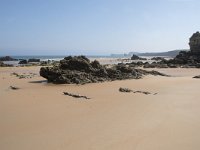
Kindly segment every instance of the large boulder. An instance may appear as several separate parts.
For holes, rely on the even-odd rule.
[[[61,60],[58,66],[50,67],[42,67],[40,71],[40,75],[47,79],[48,79],[49,82],[58,83],[65,83],[70,84],[74,83],[78,84],[82,84],[94,82],[98,82],[103,81],[106,77],[107,79],[107,74],[106,70],[103,66],[102,67],[98,61],[96,61],[90,62],[90,60],[84,56],[77,56],[71,57],[73,56],[68,56]]]

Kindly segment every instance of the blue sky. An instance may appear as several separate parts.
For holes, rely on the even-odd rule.
[[[200,0],[0,0],[0,55],[57,55],[80,54],[96,54],[100,55],[114,53],[125,53],[131,51],[143,52],[162,51],[189,48],[188,44],[188,40],[192,33],[200,30]]]

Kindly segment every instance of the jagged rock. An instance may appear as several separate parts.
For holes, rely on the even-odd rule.
[[[17,59],[15,59],[9,56],[4,56],[6,57],[0,57],[0,61],[17,61]]]
[[[18,64],[27,64],[29,62],[26,60],[20,60]]]
[[[65,84],[63,83],[70,84],[82,84],[99,82],[110,81],[128,79],[138,79],[145,75],[151,74],[155,75],[156,73],[155,72],[140,70],[142,69],[136,69],[130,65],[121,64],[113,65],[114,66],[108,68],[102,65],[96,60],[92,62],[90,62],[90,60],[84,56],[77,56],[73,57],[69,56],[70,57],[66,57],[62,60],[60,62],[57,66],[49,67],[42,67],[40,70],[40,75],[45,78],[50,82],[56,83],[59,84]]]
[[[133,92],[131,89],[125,88],[120,87],[119,90],[121,92],[127,92],[128,93]]]
[[[199,32],[195,32],[197,33],[194,33],[190,39],[189,38],[190,51],[180,51],[178,55],[173,59],[167,60],[164,59],[159,62],[155,63],[148,65],[150,64],[145,65],[144,68],[155,68],[153,67],[160,68],[168,68],[166,67],[175,68],[179,67],[188,68],[192,68],[197,67],[195,68],[200,68],[200,34]]]
[[[131,60],[139,60],[140,57],[138,56],[133,54],[131,58]]]
[[[146,58],[142,58],[138,56],[133,54],[131,58],[131,60],[148,60]]]
[[[189,40],[190,50],[191,51],[183,51],[179,52],[179,54],[173,59],[168,62],[169,63],[183,65],[189,66],[193,67],[199,65],[200,63],[200,33],[198,32],[197,32],[193,34]]]

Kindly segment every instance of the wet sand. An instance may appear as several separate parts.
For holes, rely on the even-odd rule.
[[[199,140],[200,134],[200,80],[191,78],[196,75],[200,75],[200,69],[159,69],[157,70],[173,76],[171,77],[147,76],[139,80],[129,80],[90,84],[82,85],[55,85],[46,83],[44,78],[37,75],[29,79],[20,79],[10,74],[14,72],[21,74],[38,73],[40,67],[15,67],[11,68],[0,68],[0,149],[3,150],[87,150],[177,150],[195,150],[200,149],[200,144]],[[129,88],[133,90],[137,90],[148,91],[152,93],[159,93],[156,95],[149,95],[129,93],[121,93],[117,90],[121,87]],[[75,94],[86,95],[92,99],[78,99],[64,95],[64,91]],[[18,90],[12,90],[9,86],[15,86],[21,88]]]

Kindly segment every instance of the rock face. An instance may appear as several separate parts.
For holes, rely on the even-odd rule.
[[[192,53],[196,54],[200,54],[200,33],[198,32],[197,32],[193,34],[189,40],[190,49]]]
[[[200,65],[200,33],[198,32],[197,32],[193,34],[189,40],[190,50],[191,51],[183,51],[179,52],[179,54],[172,60],[168,61],[168,63],[170,63],[184,65],[196,67],[198,67],[199,69]]]
[[[166,67],[173,68],[180,67],[189,68],[193,67],[200,68],[200,33],[198,32],[197,32],[193,34],[189,40],[190,50],[191,51],[183,51],[179,52],[179,53],[175,58],[170,60],[166,60],[164,59],[159,62],[154,62],[151,64],[145,64],[144,67],[147,68],[168,68]],[[156,60],[155,58],[154,60]]]
[[[15,59],[9,56],[4,56],[6,57],[0,57],[0,61],[16,61],[18,59]]]
[[[40,70],[40,75],[45,78],[50,82],[56,83],[59,84],[65,84],[63,83],[70,84],[80,84],[91,83],[107,81],[119,80],[128,79],[138,79],[142,77],[142,75],[152,74],[155,75],[163,75],[158,72],[148,71],[137,69],[135,69],[129,65],[128,66],[124,64],[115,65],[109,68],[107,68],[104,66],[100,65],[100,63],[96,60],[92,62],[90,62],[90,60],[84,56],[74,56],[76,57],[69,56],[60,61],[59,65],[51,67],[42,67]]]

